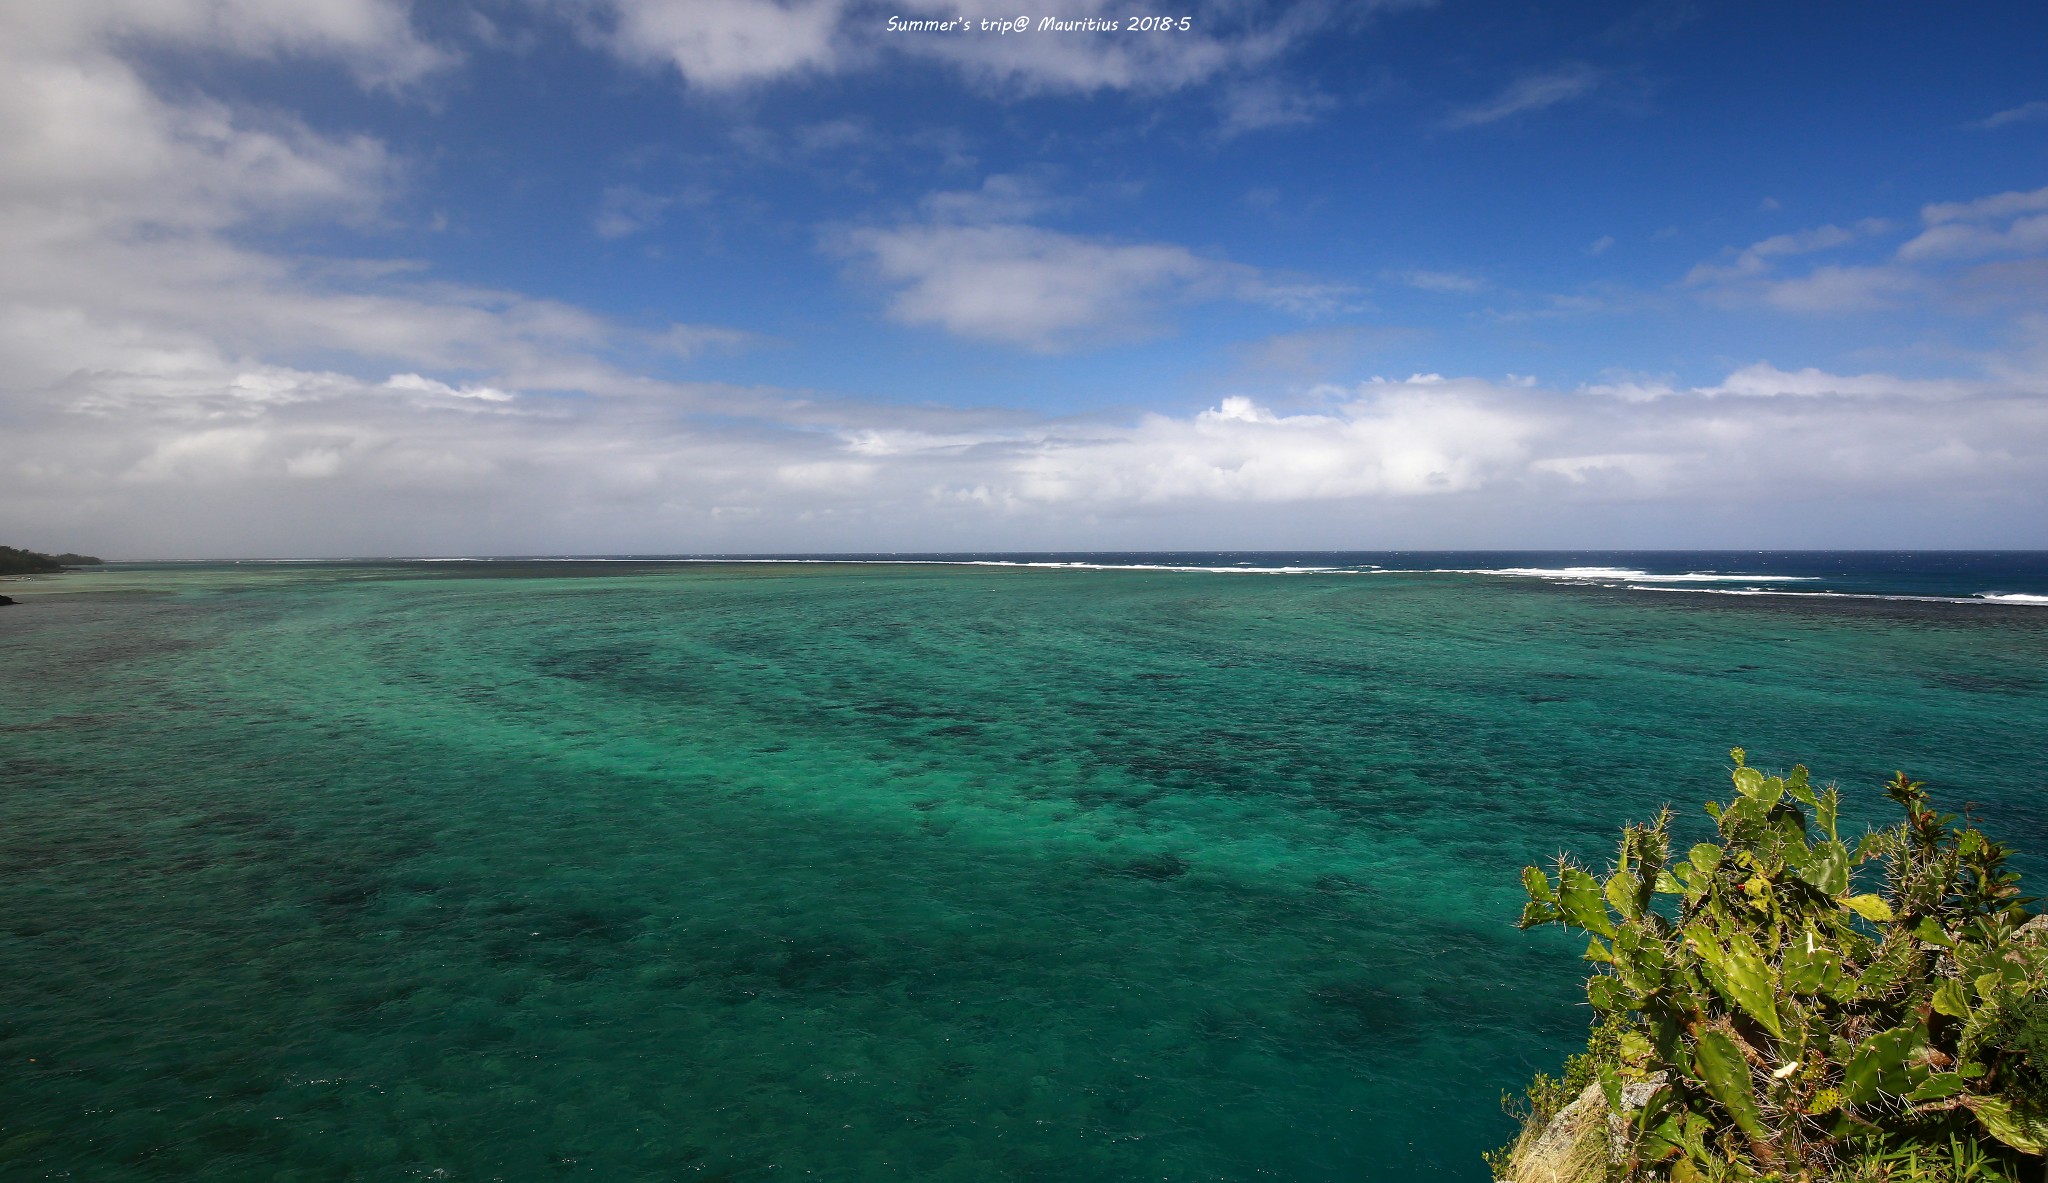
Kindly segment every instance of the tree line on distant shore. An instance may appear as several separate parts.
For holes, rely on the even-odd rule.
[[[0,575],[33,574],[60,572],[72,567],[101,565],[103,560],[93,556],[70,553],[52,555],[6,546],[0,546]]]

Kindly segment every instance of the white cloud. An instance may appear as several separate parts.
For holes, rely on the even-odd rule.
[[[1857,398],[1905,400],[1933,400],[2022,395],[2033,383],[2026,382],[1943,379],[1905,379],[1882,373],[1840,375],[1812,367],[1787,372],[1765,361],[1732,371],[1722,382],[1709,386],[1682,388],[1667,380],[1632,378],[1585,387],[1585,392],[1632,403],[1679,397],[1756,399]]]
[[[617,0],[608,6],[615,22],[608,44],[629,60],[670,64],[693,84],[715,90],[801,72],[829,69],[838,64],[839,24],[849,5],[840,0]]]
[[[2043,121],[2048,119],[2048,101],[2032,101],[2016,107],[1999,111],[1973,125],[1978,128],[1988,130],[2018,123]]]
[[[921,202],[922,220],[889,226],[841,229],[827,235],[829,249],[860,262],[860,268],[891,291],[887,306],[890,319],[912,326],[934,326],[961,337],[1054,352],[1146,337],[1165,331],[1165,315],[1173,306],[1227,298],[1312,317],[1343,309],[1352,291],[1347,286],[1281,275],[1198,254],[1179,244],[1118,241],[1069,233],[1024,223],[1033,214],[1073,204],[1052,196],[1036,179],[993,175],[975,190],[934,193]]]
[[[1048,211],[1071,206],[1074,202],[1054,195],[1045,176],[1033,174],[991,174],[975,189],[940,191],[929,194],[921,201],[920,207],[930,220],[938,222],[977,224],[1026,221]]]
[[[1601,72],[1584,63],[1572,63],[1550,71],[1523,77],[1511,83],[1492,99],[1453,111],[1443,122],[1447,128],[1458,129],[1490,124],[1521,114],[1545,109],[1588,95],[1599,86],[1603,78]]]
[[[708,352],[738,350],[757,343],[762,339],[754,334],[721,326],[709,325],[673,324],[667,329],[653,335],[648,343],[656,348],[686,360]]]
[[[1243,392],[1143,414],[1076,418],[839,400],[813,392],[651,381],[605,360],[635,350],[697,351],[746,344],[746,335],[707,324],[631,332],[570,304],[440,281],[404,261],[315,261],[265,253],[238,232],[294,219],[378,219],[404,168],[375,140],[313,129],[287,115],[154,90],[120,53],[159,42],[326,63],[370,87],[405,87],[442,60],[388,3],[135,3],[26,7],[0,52],[0,469],[0,528],[13,540],[131,555],[820,549],[1056,545],[1515,543],[1546,522],[1737,523],[1765,543],[1796,529],[1839,545],[1846,499],[1892,542],[1902,504],[1973,526],[1942,541],[2048,543],[2048,326],[1977,382],[1947,384],[1749,366],[1714,387],[1578,391],[1430,376],[1267,397]],[[1177,245],[1084,237],[1033,223],[1068,206],[1041,180],[1011,178],[930,200],[905,224],[842,233],[897,297],[892,314],[960,334],[1045,349],[1145,330],[1191,299],[1234,299],[1310,309],[1343,303],[1344,289],[1270,274]],[[2022,193],[1939,209],[1927,223],[2007,233],[2032,210]],[[1756,256],[1777,267],[1796,252],[1771,246]]]
[[[1801,275],[1785,276],[1780,268],[1784,260],[1844,248],[1893,233],[1895,224],[1880,218],[1866,218],[1847,226],[1829,224],[1765,238],[1739,251],[1724,252],[1725,262],[1704,262],[1693,266],[1682,282],[1717,301],[1730,304],[1760,302],[1789,311],[1808,313],[1846,313],[1891,307],[1922,291],[1922,277],[1898,266],[1821,265]]]
[[[1872,310],[1897,306],[1903,298],[1917,293],[1923,287],[1919,277],[1903,269],[1888,267],[1822,266],[1805,275],[1765,283],[1760,291],[1765,302],[1785,310],[1812,313],[1837,313]]]
[[[647,193],[633,186],[612,186],[605,190],[593,227],[600,237],[611,239],[627,237],[659,225],[666,208],[674,202],[672,198]]]
[[[1029,31],[983,32],[981,21],[1014,21],[1022,14],[1006,0],[908,0],[892,6],[861,0],[582,0],[600,14],[597,39],[631,62],[672,65],[692,87],[720,91],[811,73],[870,68],[892,56],[945,63],[972,83],[1007,92],[1173,91],[1268,65],[1332,19],[1335,7],[1321,1],[1280,6],[1231,0],[1198,0],[1175,11],[1190,19],[1190,29],[1170,36],[1138,36],[1040,31],[1041,17],[1126,21],[1137,15],[1112,0],[1066,0],[1055,14],[1031,12]],[[888,31],[891,15],[907,20],[968,21],[972,32]],[[1406,6],[1399,0],[1366,4],[1365,10]]]
[[[591,359],[594,352],[639,339],[578,308],[510,293],[428,281],[405,261],[298,261],[237,244],[235,231],[302,220],[375,222],[400,172],[381,143],[366,137],[315,133],[286,113],[233,107],[196,93],[170,98],[152,89],[122,53],[167,42],[231,54],[322,59],[348,67],[366,87],[407,81],[444,60],[414,37],[399,6],[367,0],[83,3],[29,7],[15,23],[21,34],[0,43],[0,255],[0,397],[66,390],[89,403],[121,388],[203,392],[227,383],[246,397],[248,374],[268,373],[261,359],[297,355],[340,355],[410,371],[495,370],[510,384],[537,388],[616,385],[626,380]],[[673,347],[658,333],[646,345]]]
[[[1838,375],[1812,367],[1786,372],[1764,361],[1733,372],[1719,384],[1694,391],[1703,396],[1771,397],[1849,397],[1899,399],[1949,399],[2011,393],[2011,388],[1980,381],[1904,379],[1880,373]]]
[[[506,402],[512,399],[512,395],[493,387],[481,385],[467,385],[458,387],[413,373],[403,373],[391,376],[384,384],[387,389],[422,393],[446,397],[478,399],[490,402]]]
[[[1388,277],[1420,290],[1446,294],[1474,294],[1485,290],[1488,285],[1483,279],[1457,272],[1425,270],[1410,270],[1390,273]]]
[[[1146,538],[1216,538],[1220,522],[1313,525],[1321,537],[1385,542],[1371,524],[1397,518],[1446,523],[1440,545],[1510,542],[1491,522],[1689,514],[1700,522],[1744,522],[1781,541],[1788,524],[1839,525],[1843,500],[1877,507],[1898,496],[1974,523],[1972,537],[2040,544],[2035,509],[2048,497],[2048,390],[1995,383],[1940,383],[1748,365],[1710,388],[1567,391],[1430,375],[1323,390],[1321,405],[1289,412],[1242,394],[1187,412],[1080,420],[816,401],[714,388],[648,384],[601,397],[553,397],[405,374],[375,384],[317,370],[217,366],[174,375],[96,375],[16,405],[16,429],[0,442],[0,528],[73,526],[118,553],[392,553],[396,551],[620,551],[1025,544],[1034,537],[1110,545],[1127,521]],[[738,406],[753,413],[699,418],[691,410]]]
[[[1226,89],[1221,100],[1223,118],[1217,133],[1225,139],[1250,132],[1275,128],[1307,126],[1338,106],[1336,99],[1327,95],[1291,89],[1270,78],[1239,84]]]
[[[19,2],[6,5],[7,45],[16,59],[48,60],[104,53],[111,42],[143,42],[225,52],[246,57],[339,61],[367,85],[401,87],[448,63],[447,53],[421,40],[411,28],[404,5],[386,0],[67,0],[63,4]]]
[[[1890,541],[1881,514],[1936,506],[1956,538],[2039,545],[2048,502],[2048,387],[1983,381],[1942,383],[1751,365],[1710,387],[1572,391],[1429,375],[1321,389],[1314,406],[1286,411],[1240,394],[1183,412],[1080,419],[806,400],[775,393],[645,383],[598,398],[548,396],[407,374],[366,382],[339,373],[218,363],[175,373],[98,373],[14,405],[13,429],[0,442],[0,529],[60,531],[122,554],[610,551],[1060,545],[1227,544],[1236,537],[1392,545],[1417,541],[1388,523],[1435,523],[1421,540],[1470,546],[1519,542],[1542,523],[1600,520],[1712,523],[1760,543],[1840,538],[1845,505],[1870,507],[1872,538]]]
[[[2034,254],[2048,251],[2048,187],[2028,192],[2007,192],[1968,202],[1930,204],[1921,211],[1926,230],[1899,248],[1899,259],[1910,261],[1930,261],[1979,257],[2000,254]]]
[[[1525,461],[1541,420],[1482,385],[1430,383],[1366,388],[1326,414],[1279,415],[1239,395],[1186,419],[1150,415],[1134,427],[1109,436],[1082,440],[1047,439],[1032,446],[1015,465],[1008,487],[1013,497],[1026,502],[1137,506],[1174,502],[1288,502],[1359,498],[1427,496],[1471,491],[1501,479]]]
[[[1989,220],[2048,210],[2048,187],[2031,191],[2011,191],[1965,202],[1934,203],[1922,208],[1922,220],[1931,225],[1961,221],[1969,222]]]
[[[1935,305],[1952,315],[2038,299],[2046,277],[2038,268],[2048,252],[2048,188],[1995,194],[1972,200],[1928,204],[1921,211],[1922,230],[1881,261],[1824,264],[1788,275],[1787,260],[1820,252],[1864,247],[1864,258],[1871,258],[1870,241],[1893,233],[1894,223],[1871,217],[1845,227],[1831,224],[1768,238],[1690,269],[1682,284],[1727,305],[1757,303],[1800,313],[1852,313]]]
[[[866,255],[883,281],[898,289],[889,302],[890,317],[904,324],[937,326],[960,336],[1049,351],[1102,340],[1125,339],[1158,331],[1151,314],[1162,304],[1215,288],[1228,267],[1172,244],[1116,244],[1023,225],[968,226],[914,225],[853,231],[846,236],[847,246]]]
[[[1875,218],[1863,220],[1848,228],[1831,224],[1768,237],[1734,253],[1731,263],[1699,263],[1687,275],[1684,282],[1689,285],[1720,283],[1761,277],[1769,270],[1774,259],[1811,254],[1851,244],[1862,238],[1882,235],[1891,232],[1890,222]]]
[[[1611,235],[1603,235],[1595,240],[1586,247],[1586,254],[1596,257],[1604,254],[1615,245],[1616,239]]]

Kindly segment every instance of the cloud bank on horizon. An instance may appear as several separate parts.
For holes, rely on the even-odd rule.
[[[130,557],[950,549],[2048,545],[2048,101],[2031,58],[2048,16],[2025,4],[1867,15],[1845,30],[1815,14],[1727,13],[1664,0],[1515,15],[1443,3],[1189,0],[1167,9],[1073,0],[1028,10],[963,0],[483,0],[431,7],[390,0],[0,0],[0,529],[12,543]]]

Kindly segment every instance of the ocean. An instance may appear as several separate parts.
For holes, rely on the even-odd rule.
[[[95,1180],[777,1180],[1484,1180],[1480,1154],[1513,1134],[1499,1099],[1576,1048],[1586,1032],[1578,945],[1559,932],[1517,932],[1519,868],[1566,850],[1604,860],[1620,824],[1674,805],[1684,841],[1710,828],[1699,802],[1727,789],[1728,747],[1843,785],[1851,827],[1888,821],[1878,783],[1899,767],[2015,845],[2038,887],[2048,865],[2048,554],[1468,553],[712,557],[144,564],[1,582],[0,767],[0,1173]]]

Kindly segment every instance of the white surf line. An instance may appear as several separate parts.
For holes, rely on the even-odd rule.
[[[1691,594],[1745,596],[1774,596],[1792,598],[1841,598],[1866,600],[1974,605],[2001,604],[2048,607],[2048,597],[2019,594],[1979,593],[1964,597],[1829,591],[1794,591],[1770,589],[1735,589],[1629,585],[1626,590]]]
[[[1078,561],[965,559],[751,557],[597,557],[537,556],[529,557],[440,557],[385,560],[390,562],[423,563],[655,563],[693,564],[965,566],[1104,571],[1147,571],[1197,573],[1290,575],[1309,574],[1357,575],[1383,573],[1378,567],[1281,567],[1203,566],[1129,563],[1091,563]],[[342,561],[350,560],[246,560],[251,562]]]
[[[1696,572],[1680,574],[1656,574],[1635,569],[1596,567],[1569,567],[1563,568],[1429,569],[1426,573],[1448,573],[1474,575],[1539,578],[1561,581],[1584,582],[1627,580],[1676,583],[1695,582],[1801,582],[1818,580],[1819,576],[1733,574],[1713,572]]]

